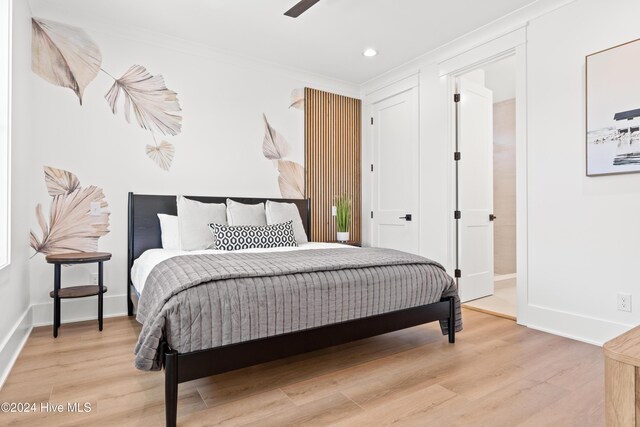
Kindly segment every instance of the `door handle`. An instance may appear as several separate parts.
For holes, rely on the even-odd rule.
[[[491,221],[495,221],[497,218],[498,217],[493,214],[490,214],[489,216],[489,220]]]
[[[401,217],[399,217],[399,219],[403,219],[407,221],[412,221],[412,214],[406,214],[405,216]]]

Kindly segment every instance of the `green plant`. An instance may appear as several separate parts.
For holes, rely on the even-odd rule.
[[[338,232],[348,232],[350,227],[351,219],[351,199],[350,195],[346,194],[335,196],[334,201],[336,208],[336,217]]]

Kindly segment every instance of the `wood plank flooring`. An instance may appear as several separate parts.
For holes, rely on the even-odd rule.
[[[450,345],[434,323],[187,383],[180,385],[179,426],[237,425],[268,426],[305,425],[375,426],[382,425],[423,426],[600,426],[604,424],[604,362],[601,348],[517,326],[515,322],[464,309],[465,330],[457,335],[457,344]],[[53,340],[50,327],[34,330],[0,394],[0,402],[35,402],[39,408],[36,414],[0,414],[0,425],[84,426],[89,425],[148,426],[164,424],[164,393],[162,372],[138,372],[133,366],[133,350],[140,327],[132,318],[105,319],[105,330],[99,333],[96,321],[62,325],[58,339]],[[47,404],[91,403],[90,413],[42,413],[39,405]]]

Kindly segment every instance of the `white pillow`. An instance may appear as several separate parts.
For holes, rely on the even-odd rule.
[[[282,223],[292,221],[293,228],[296,240],[299,245],[301,244],[308,243],[308,238],[306,234],[298,208],[294,203],[287,203],[275,202],[268,200],[266,203],[266,209],[265,209],[267,224],[269,225]]]
[[[261,203],[252,205],[240,203],[230,199],[227,199],[227,215],[228,225],[232,226],[245,225],[257,225],[255,226],[267,225],[264,203]]]
[[[161,214],[157,214],[160,222],[161,234],[162,247],[165,249],[180,250],[180,241],[178,223],[178,217],[174,215]]]
[[[227,225],[226,212],[226,208],[223,203],[217,204],[202,203],[197,201],[188,199],[182,196],[177,196],[178,225],[180,242],[180,249],[185,250],[199,250],[213,248],[215,242],[213,236],[209,230],[209,224],[213,223]]]

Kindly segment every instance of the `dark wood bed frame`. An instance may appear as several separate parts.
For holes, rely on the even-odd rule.
[[[448,320],[448,338],[450,343],[454,343],[456,318],[454,299],[450,297],[435,303],[315,328],[203,350],[186,353],[179,353],[163,342],[163,362],[165,373],[165,394],[166,426],[173,427],[177,424],[178,384],[197,379],[294,355],[390,332],[439,320]],[[142,195],[129,193],[128,215],[128,315],[132,316],[137,305],[138,297],[131,281],[131,269],[135,260],[146,250],[161,247],[161,232],[157,213],[177,215],[176,197],[165,195]],[[273,201],[294,203],[298,208],[308,236],[310,227],[310,200],[268,199]],[[191,199],[207,203],[226,203],[226,197],[212,197],[186,196]],[[237,198],[232,198],[242,203],[254,204],[267,201],[262,198]]]

